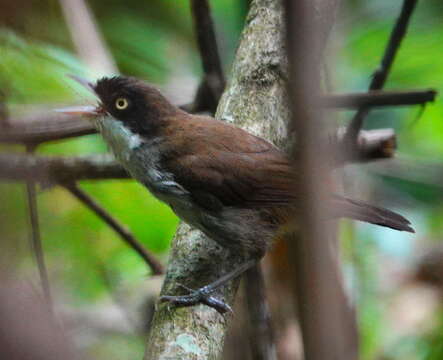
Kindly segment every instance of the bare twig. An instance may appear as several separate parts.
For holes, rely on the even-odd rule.
[[[271,323],[270,315],[266,298],[264,279],[260,264],[257,264],[246,272],[246,280],[245,285],[249,317],[249,333],[252,357],[253,360],[270,360],[277,359],[276,349],[274,335]]]
[[[91,134],[95,133],[96,131],[88,120],[75,116],[70,116],[52,113],[24,117],[19,119],[11,119],[10,124],[7,128],[2,128],[0,132],[0,143],[37,144],[50,141],[62,140],[69,138]]]
[[[371,91],[367,93],[359,93],[337,94],[320,97],[320,105],[325,108],[350,109],[364,107],[400,106],[411,105],[423,105],[429,102],[433,102],[438,92],[432,89],[426,89],[428,90],[406,91]]]
[[[44,253],[41,239],[36,194],[36,189],[35,182],[29,177],[26,182],[27,196],[30,231],[30,247],[35,259],[38,269],[43,294],[50,313],[53,314],[53,304],[50,287],[49,278],[45,262]],[[33,153],[35,148],[28,145],[27,150],[28,153]]]
[[[52,157],[10,153],[0,153],[0,179],[5,180],[23,181],[28,179],[45,184],[64,183],[68,183],[80,180],[117,179],[129,178],[127,172],[110,156],[102,155],[79,157]]]
[[[319,84],[317,64],[321,63],[318,58],[320,53],[317,48],[319,26],[314,20],[313,2],[306,0],[291,1],[285,0],[287,45],[290,74],[289,98],[291,106],[292,122],[297,138],[297,163],[295,167],[303,176],[297,186],[297,194],[303,194],[302,200],[298,204],[300,217],[297,222],[301,235],[296,241],[289,241],[290,250],[288,254],[294,277],[294,289],[297,301],[303,338],[305,359],[311,360],[330,359],[355,359],[359,356],[355,344],[355,326],[350,326],[346,320],[352,317],[351,312],[347,304],[340,278],[337,260],[333,253],[333,244],[330,234],[330,224],[325,224],[324,220],[326,212],[325,205],[328,191],[326,185],[330,170],[328,162],[332,149],[323,145],[321,132],[324,128],[321,122],[320,115],[316,110],[315,102]],[[333,7],[334,1],[323,1],[325,6]]]
[[[392,31],[382,59],[379,67],[375,72],[369,87],[370,91],[382,89],[388,76],[396,55],[407,30],[411,16],[417,3],[417,0],[404,0],[401,12],[394,26]],[[345,142],[352,147],[355,143],[358,133],[362,127],[364,119],[368,115],[370,108],[363,105],[357,112],[352,119],[347,131]]]
[[[398,17],[393,29],[379,68],[375,72],[368,90],[375,90],[383,88],[384,85],[398,50],[405,35],[413,12],[417,3],[417,0],[404,0],[400,15]]]
[[[133,250],[135,250],[151,269],[154,275],[159,275],[164,273],[162,264],[157,260],[155,256],[143,247],[143,245],[133,236],[134,235],[115,219],[101,206],[90,196],[79,188],[74,182],[63,186],[74,196],[98,216],[118,234]]]
[[[182,106],[182,109],[191,112],[196,112],[209,111],[214,114],[219,100],[225,87],[225,81],[220,58],[217,46],[217,42],[209,5],[208,0],[191,0],[191,6],[195,31],[197,35],[197,40],[204,73],[204,77],[198,89],[193,103]]]
[[[224,84],[224,77],[220,57],[218,52],[216,36],[209,5],[208,0],[191,0],[191,6],[196,34],[203,67],[205,74],[215,76],[221,83],[219,86]],[[224,88],[218,89],[220,96]]]

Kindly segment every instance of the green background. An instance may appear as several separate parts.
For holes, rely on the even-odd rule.
[[[443,359],[443,318],[439,303],[432,311],[428,326],[411,332],[396,330],[392,307],[408,286],[391,274],[401,270],[403,278],[412,273],[418,256],[442,240],[443,190],[439,177],[420,173],[422,181],[414,180],[414,164],[429,165],[429,169],[436,170],[443,166],[443,103],[439,100],[423,109],[416,107],[388,108],[372,111],[366,122],[366,128],[393,127],[398,135],[398,156],[411,164],[410,176],[379,176],[363,164],[346,169],[346,190],[361,198],[369,196],[378,204],[400,211],[411,219],[417,231],[415,236],[360,224],[342,223],[344,270],[350,293],[357,304],[363,359]],[[57,301],[81,309],[113,301],[112,292],[117,292],[124,300],[149,282],[149,271],[139,257],[93,214],[63,189],[55,187],[39,192],[38,201],[45,255],[53,284],[64,295],[56,295]],[[77,56],[57,1],[0,1],[0,88],[5,93],[11,118],[34,109],[51,109],[59,104],[92,103],[92,99],[65,75],[88,73]],[[182,87],[195,89],[202,72],[187,1],[95,1],[89,2],[101,31],[121,73],[141,77],[166,89],[174,97]],[[343,5],[328,51],[328,71],[335,92],[364,91],[380,59],[394,20],[399,12],[401,1],[379,1],[346,0]],[[386,89],[409,89],[432,88],[443,91],[443,2],[427,0],[419,3],[386,85]],[[151,196],[144,188],[130,180],[80,183],[82,187],[131,230],[144,245],[166,263],[169,243],[179,222],[170,210]],[[0,235],[24,276],[35,276],[35,271],[27,244],[28,233],[25,188],[23,184],[0,183]],[[228,75],[246,12],[246,1],[230,0],[211,0],[222,61]],[[96,358],[111,359],[139,357],[143,350],[143,337],[105,333],[83,347]],[[107,152],[106,146],[96,134],[76,139],[45,144],[38,148],[39,153],[51,155],[93,154]],[[352,112],[339,112],[336,117],[344,123],[352,116]],[[3,151],[24,151],[21,147],[1,145]],[[183,96],[190,101],[194,95],[192,90]]]

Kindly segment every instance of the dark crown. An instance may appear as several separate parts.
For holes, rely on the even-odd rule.
[[[94,87],[94,90],[100,99],[104,109],[116,119],[125,123],[132,131],[141,135],[148,135],[154,131],[162,121],[166,117],[180,111],[166,99],[156,88],[145,82],[136,78],[120,76],[106,77],[99,79]],[[128,102],[128,106],[123,109],[117,109],[116,102],[120,99],[124,99]]]

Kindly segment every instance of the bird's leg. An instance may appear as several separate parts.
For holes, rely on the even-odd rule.
[[[190,292],[188,295],[176,296],[163,295],[159,300],[163,302],[167,301],[179,306],[190,306],[202,303],[213,308],[222,314],[228,312],[233,312],[230,306],[224,302],[210,295],[214,291],[221,286],[240,275],[257,263],[257,259],[252,259],[242,264],[232,271],[222,276],[213,282],[196,290],[191,289],[183,285],[178,285]]]

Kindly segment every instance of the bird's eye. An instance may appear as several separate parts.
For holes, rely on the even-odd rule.
[[[124,109],[128,108],[129,104],[128,100],[125,98],[121,98],[123,97],[116,99],[115,104],[116,109],[121,110],[126,110]]]

